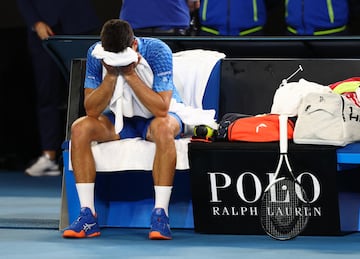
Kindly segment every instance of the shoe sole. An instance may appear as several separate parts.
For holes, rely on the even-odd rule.
[[[25,171],[25,175],[26,174],[33,177],[49,176],[58,176],[62,173],[58,170],[53,170],[55,171],[48,171],[42,172],[39,174],[35,174],[28,171]]]
[[[156,231],[151,231],[149,234],[149,239],[154,240],[170,240],[173,238],[171,237],[162,235],[160,232]]]
[[[101,234],[100,232],[96,232],[89,235],[86,235],[85,231],[76,232],[71,230],[67,230],[63,232],[63,238],[88,238],[100,236]]]

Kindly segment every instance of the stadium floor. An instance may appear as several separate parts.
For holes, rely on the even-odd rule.
[[[360,258],[360,233],[354,233],[342,236],[300,236],[295,239],[287,241],[276,241],[265,235],[212,235],[195,233],[193,230],[173,229],[173,241],[151,241],[147,239],[148,229],[108,228],[104,228],[100,237],[78,240],[62,238],[58,226],[60,211],[61,177],[47,177],[35,178],[29,177],[18,171],[0,171],[0,258],[99,258],[208,258],[271,258],[275,259],[286,258],[322,258],[326,259],[339,258]]]

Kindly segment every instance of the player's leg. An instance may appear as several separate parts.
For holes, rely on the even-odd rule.
[[[153,177],[155,193],[155,204],[151,219],[151,229],[149,235],[149,239],[172,239],[169,223],[168,207],[173,185],[176,163],[176,151],[174,137],[176,137],[182,129],[181,122],[177,116],[170,116],[170,115],[165,118],[155,118],[151,123],[147,135],[147,139],[155,142],[156,148],[153,167]]]
[[[102,116],[98,119],[86,116],[75,121],[72,126],[71,137],[71,161],[74,173],[76,184],[76,188],[78,192],[81,210],[80,215],[69,227],[64,230],[63,237],[78,238],[91,237],[100,235],[100,229],[97,222],[97,217],[94,204],[94,189],[96,174],[95,164],[91,148],[91,144],[93,141],[102,142],[119,139],[119,135],[115,133],[114,127],[107,117]]]

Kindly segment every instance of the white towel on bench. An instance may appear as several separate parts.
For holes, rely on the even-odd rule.
[[[151,171],[152,169],[155,152],[155,144],[152,142],[143,140],[140,138],[129,138],[131,139],[126,139],[102,143],[92,145],[92,151],[94,155],[95,163],[97,172],[114,172],[132,170],[140,170]],[[190,138],[183,138],[175,140],[177,155],[176,170],[189,170],[188,152],[188,143],[190,142]],[[72,170],[71,159],[69,162],[69,170]],[[72,157],[70,153],[68,157]]]

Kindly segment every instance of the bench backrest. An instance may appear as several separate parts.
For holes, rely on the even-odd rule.
[[[241,59],[237,58],[231,59],[227,58],[222,61],[220,89],[219,112],[219,117],[228,112],[236,112],[255,115],[270,112],[274,94],[279,85],[283,79],[287,78],[297,70],[300,64],[303,67],[304,71],[297,74],[288,82],[297,81],[301,78],[321,84],[325,85],[360,75],[360,59],[278,59],[274,58],[270,59]]]

